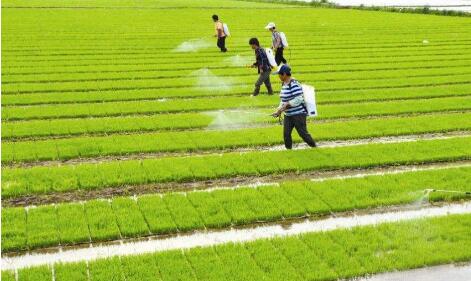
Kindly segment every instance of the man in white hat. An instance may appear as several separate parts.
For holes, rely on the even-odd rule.
[[[286,64],[287,62],[285,58],[283,56],[283,52],[284,48],[282,40],[280,33],[276,29],[275,23],[271,22],[270,22],[266,27],[264,27],[272,32],[272,49],[274,50],[275,54],[275,60],[278,65],[281,63]]]

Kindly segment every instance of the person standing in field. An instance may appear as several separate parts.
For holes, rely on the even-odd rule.
[[[310,147],[317,147],[315,142],[307,130],[306,120],[307,118],[307,110],[304,104],[303,90],[302,87],[298,81],[291,77],[291,68],[287,65],[282,65],[278,71],[276,72],[282,82],[282,88],[280,94],[281,101],[277,111],[272,114],[273,117],[279,117],[284,111],[285,115],[283,122],[284,127],[283,134],[285,147],[288,149],[292,149],[292,139],[291,135],[293,128],[296,128],[299,135]]]
[[[267,55],[264,49],[261,47],[259,42],[257,38],[251,38],[248,43],[255,52],[256,60],[250,67],[258,69],[259,77],[255,84],[255,88],[251,96],[256,96],[259,94],[261,85],[264,83],[268,91],[268,95],[272,95],[273,92],[270,80],[271,68]]]
[[[265,28],[272,32],[272,48],[275,53],[275,60],[278,66],[281,63],[286,64],[287,62],[283,55],[284,48],[283,43],[280,32],[276,30],[276,28],[275,23],[271,22],[265,27]]]
[[[217,37],[217,46],[220,48],[221,52],[226,52],[227,50],[227,48],[225,46],[225,40],[227,36],[225,33],[223,24],[219,19],[218,15],[213,15],[212,18],[215,24],[215,35],[213,36]]]

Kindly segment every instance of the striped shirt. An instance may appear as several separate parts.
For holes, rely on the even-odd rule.
[[[293,79],[287,84],[283,83],[280,94],[281,103],[285,103],[290,102],[290,107],[284,112],[288,116],[292,116],[302,114],[307,114],[305,107],[303,102],[299,102],[292,104],[292,100],[298,100],[303,97],[303,90],[301,84],[297,80]]]

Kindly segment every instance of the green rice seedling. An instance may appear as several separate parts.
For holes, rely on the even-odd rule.
[[[218,281],[221,276],[226,280],[281,280],[277,277],[286,275],[311,280],[333,280],[339,278],[348,278],[353,275],[360,276],[369,273],[378,273],[387,270],[400,270],[445,263],[464,261],[469,259],[469,251],[463,251],[470,243],[470,231],[471,215],[465,214],[392,223],[336,230],[323,233],[306,233],[302,235],[243,243],[231,243],[210,247],[199,248],[185,251],[171,251],[127,257],[121,260],[117,258],[93,261],[89,265],[92,280],[122,280],[124,272],[135,264],[147,264],[153,268],[152,257],[156,261],[163,280],[196,280],[208,276]],[[40,278],[42,273],[49,277],[50,271],[46,266],[20,271],[20,276],[26,276],[24,272],[31,272],[28,280],[46,280]],[[224,266],[219,266],[208,272],[208,263],[204,263],[200,257],[204,257]],[[296,247],[300,247],[298,252]]]
[[[55,206],[41,206],[34,208],[30,208],[27,213],[27,243],[29,248],[43,247],[52,246],[58,245],[60,241],[60,235],[58,231],[58,227],[57,212]]]
[[[177,151],[194,149],[219,148],[229,148],[247,145],[269,145],[280,142],[278,127],[262,128],[225,131],[224,133],[216,131],[195,132],[163,132],[150,135],[141,135],[121,136],[117,144],[121,145],[123,154],[129,152],[128,146],[145,151]],[[431,132],[452,130],[457,128],[465,130],[469,127],[466,122],[461,124],[457,120],[467,120],[466,113],[458,119],[451,118],[452,114],[457,117],[457,113],[451,113],[438,109],[436,115],[412,116],[393,118],[382,118],[367,120],[356,120],[348,121],[344,124],[339,122],[322,123],[310,126],[321,139],[341,138],[346,139],[366,136],[399,135],[409,133]],[[159,116],[121,117],[93,119],[36,120],[4,123],[5,132],[10,131],[16,137],[40,136],[55,135],[69,136],[89,133],[94,134],[124,132],[128,131],[132,132],[141,131],[169,129],[169,124],[163,120],[165,115],[157,115]],[[42,159],[60,158],[67,159],[79,156],[83,157],[104,154],[117,154],[107,147],[111,145],[110,138],[115,136],[107,137],[80,137],[61,140],[54,140],[30,142],[5,142],[5,150],[3,154],[3,162],[40,158],[34,152],[41,148],[32,145],[37,143],[45,146],[45,151],[38,151]],[[190,128],[189,120],[181,121],[176,121],[175,128]],[[204,134],[210,135],[212,139],[219,137],[219,141],[202,142]],[[210,119],[197,124],[193,128],[207,127],[211,124]],[[138,143],[129,142],[130,138],[143,138],[147,138]],[[96,145],[104,146],[105,151],[96,152]],[[146,124],[152,120],[156,120],[146,128],[142,128],[142,124]],[[156,141],[161,138],[161,143],[150,145],[151,140]],[[433,117],[437,118],[435,123],[425,121]],[[182,138],[178,143],[172,143],[171,139]],[[77,128],[77,132],[71,132],[69,125]],[[260,121],[274,123],[273,119],[265,119]],[[332,117],[334,120],[344,114],[339,112],[338,116]],[[198,118],[205,114],[191,114]],[[186,114],[179,114],[174,117],[179,118]],[[395,113],[390,111],[384,111],[384,114]],[[105,128],[103,124],[114,124]],[[413,122],[417,122],[417,126],[412,127]],[[251,120],[261,125],[258,120]],[[409,117],[411,122],[406,122]],[[372,126],[367,129],[366,125]],[[223,138],[228,135],[232,137]],[[94,140],[96,144],[91,145]],[[15,130],[20,130],[17,134]]]
[[[172,232],[176,232],[177,227],[171,213],[168,209],[162,198],[158,195],[147,195],[138,197],[137,203],[148,225],[151,232],[157,234]]]
[[[54,272],[55,280],[60,281],[88,281],[87,265],[84,261],[79,263],[71,263],[63,264],[59,263],[54,265]]]
[[[123,237],[132,237],[145,235],[150,233],[146,222],[137,204],[136,200],[129,198],[114,198],[111,204],[118,225],[121,233]]]
[[[188,262],[194,270],[195,275],[198,280],[227,280],[228,274],[225,269],[225,265],[216,254],[212,248],[194,248],[183,252]]]
[[[27,246],[26,241],[26,211],[22,208],[3,208],[1,213],[2,235],[2,251],[20,250],[24,250]]]
[[[15,272],[13,271],[7,270],[9,271],[2,271],[1,274],[1,280],[6,281],[16,281],[15,276]]]
[[[344,278],[347,278],[364,274],[364,270],[359,263],[359,261],[352,258],[348,256],[341,246],[334,241],[327,235],[317,234],[312,235],[301,235],[300,239],[310,248],[312,252],[319,256],[326,264],[340,276]]]
[[[193,158],[181,157],[172,157],[156,159],[117,161],[112,161],[96,164],[68,165],[53,167],[13,168],[4,168],[2,178],[4,185],[3,194],[5,198],[22,194],[28,194],[27,190],[33,188],[46,192],[72,190],[78,188],[72,184],[82,178],[90,180],[89,184],[81,183],[80,189],[93,189],[109,187],[118,187],[129,184],[133,185],[169,181],[180,182],[237,176],[253,176],[258,174],[252,167],[258,167],[261,163],[265,163],[264,174],[311,171],[328,169],[365,168],[381,165],[424,163],[449,160],[464,159],[468,157],[470,138],[466,137],[401,143],[374,144],[296,151],[253,152],[240,154],[236,153],[228,153],[221,155],[207,155]],[[205,167],[212,170],[210,175],[202,174],[195,178],[193,172]],[[445,151],[438,148],[445,146],[449,149]]]
[[[95,281],[124,281],[126,280],[124,276],[123,269],[121,265],[120,257],[114,257],[110,258],[98,260],[89,263],[89,270],[90,280]]]
[[[285,218],[298,217],[307,214],[314,216],[323,216],[331,212],[338,212],[377,207],[408,204],[420,204],[427,199],[424,194],[424,190],[431,186],[441,189],[450,189],[467,190],[467,183],[470,179],[470,167],[462,167],[428,171],[408,172],[401,174],[372,175],[360,178],[340,179],[331,179],[320,182],[312,181],[287,181],[278,186],[258,187],[257,191],[263,194],[262,198],[254,193],[248,193],[246,188],[240,188],[233,190],[217,190],[209,192],[202,192],[198,191],[188,192],[186,196],[208,228],[220,228],[232,224],[248,224],[263,220],[272,220],[281,218],[280,211]],[[157,195],[144,195],[137,198],[139,209],[150,227],[150,232],[154,234],[171,233],[178,232],[173,219],[173,214],[167,208],[161,197]],[[71,209],[71,214],[80,211],[75,203],[56,205],[59,214],[58,225],[62,243],[69,241],[81,242],[85,241],[88,227],[77,213],[77,225],[68,223],[61,223],[66,217],[62,218],[65,210]],[[5,208],[4,216],[11,213],[19,214],[20,208]],[[6,246],[16,239],[4,235],[3,241]],[[38,221],[48,220],[47,215],[36,216]],[[190,207],[188,215],[194,215],[194,210]],[[348,200],[343,200],[344,195],[349,193]],[[117,217],[119,212],[114,210],[113,215]],[[254,209],[255,202],[261,205]],[[102,234],[112,235],[113,231]],[[80,225],[84,230],[78,231]],[[463,197],[456,197],[455,200],[459,200]],[[4,251],[12,251],[10,247]],[[307,211],[304,205],[310,207]],[[201,226],[196,225],[196,230]]]
[[[186,258],[181,251],[166,251],[168,252],[158,253],[154,256],[156,260],[163,280],[175,281],[180,280],[191,280],[196,281],[197,279],[193,270],[191,266],[188,262]]]
[[[270,280],[265,277],[265,274],[262,269],[251,256],[250,252],[246,249],[244,245],[237,243],[230,243],[226,244],[220,245],[214,247],[215,252],[224,265],[224,271],[227,272],[226,275],[229,280]]]
[[[210,193],[214,199],[218,202],[231,218],[233,224],[244,224],[252,221],[257,218],[253,210],[243,198],[239,196],[234,192],[223,190],[216,190]]]
[[[384,247],[383,242],[389,238],[375,226],[367,226],[360,228],[355,228],[350,231],[355,235],[351,236],[349,232],[338,232],[334,239],[339,245],[340,243],[349,256],[359,261],[366,273],[380,272],[394,270],[394,269],[388,261],[388,255],[387,251],[381,250],[376,250]]]
[[[306,214],[306,209],[296,200],[292,197],[283,189],[276,185],[272,186],[267,186],[259,187],[258,190],[260,192],[277,207],[280,208],[282,214],[284,218],[302,216]]]
[[[126,281],[159,281],[163,279],[161,279],[159,271],[155,257],[152,255],[143,255],[138,261],[134,256],[128,257],[121,257],[122,270]]]
[[[229,226],[231,223],[231,218],[226,212],[221,204],[213,197],[211,193],[207,192],[188,192],[186,194],[187,198],[194,207],[204,222],[204,225],[208,228],[219,228]]]
[[[280,188],[285,192],[297,202],[305,209],[307,213],[314,214],[318,214],[320,215],[329,213],[330,207],[318,196],[310,191],[304,184],[297,182],[287,182],[280,184]]]
[[[118,226],[116,222],[116,217],[111,207],[110,202],[106,201],[95,200],[85,203],[84,207],[87,220],[90,231],[90,236],[93,241],[98,241],[116,239],[120,237],[120,231]]]
[[[18,281],[41,281],[52,280],[52,273],[51,269],[47,266],[41,266],[37,267],[34,267],[26,268],[18,270]]]
[[[246,249],[250,252],[252,257],[257,264],[265,274],[266,278],[270,280],[304,280],[302,273],[295,268],[293,266],[285,256],[267,240],[261,240],[254,244],[246,244]]]
[[[290,239],[276,238],[270,241],[284,257],[289,260],[289,262],[305,280],[337,280],[338,276],[336,272],[323,261],[320,256],[313,253],[309,247],[299,239]]]
[[[168,209],[171,213],[176,225],[180,231],[186,231],[194,229],[200,229],[204,227],[204,224],[200,215],[194,207],[188,200],[185,195],[181,194],[169,194],[163,197],[163,201],[166,205]]]
[[[73,203],[71,204],[59,204],[56,206],[57,212],[57,225],[60,236],[61,245],[74,244],[82,242],[90,242],[90,235],[87,220],[85,216],[84,208],[82,204]],[[34,232],[34,229],[30,230]]]
[[[244,200],[253,212],[256,217],[260,220],[273,220],[278,219],[282,217],[282,213],[277,205],[266,197],[260,192],[256,189],[250,188],[243,188],[238,190],[238,195],[242,197],[242,200]]]

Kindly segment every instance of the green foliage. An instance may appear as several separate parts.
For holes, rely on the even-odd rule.
[[[85,204],[86,218],[81,205],[74,203],[57,204],[57,222],[62,244],[89,242],[88,229],[90,229],[92,242],[116,238],[121,235],[127,237],[136,237],[153,234],[175,233],[179,230],[186,231],[223,228],[230,225],[247,224],[263,221],[276,221],[282,218],[297,218],[305,215],[322,216],[330,213],[389,206],[419,203],[428,199],[424,194],[425,189],[430,188],[467,191],[471,167],[445,169],[397,174],[368,176],[363,178],[335,179],[320,182],[306,181],[290,181],[282,182],[277,186],[264,186],[253,188],[224,189],[206,192],[200,191],[187,192],[186,196],[182,194],[144,195],[137,198],[137,202],[131,199],[118,197],[112,200],[112,209],[106,201],[90,201]],[[43,224],[50,225],[44,220],[51,220],[48,212],[41,212],[35,216],[36,222],[29,222],[27,236],[21,230],[27,227],[24,221],[19,226],[4,224],[12,219],[3,220],[3,251],[10,251],[25,247],[25,240],[30,237],[39,237],[43,230],[34,228],[29,225]],[[22,208],[4,208],[3,213],[4,218],[18,218],[25,214]],[[449,197],[444,193],[437,193],[431,200],[438,201],[463,199],[465,195]],[[28,244],[28,248],[36,248],[50,241],[50,237],[41,237],[46,240]],[[15,219],[15,224],[22,221]],[[13,236],[9,233],[20,233]],[[119,229],[114,221],[118,221]]]
[[[356,167],[369,167],[381,165],[390,165],[431,162],[448,160],[465,159],[469,158],[470,138],[466,137],[437,140],[387,144],[373,144],[333,148],[307,150],[270,152],[230,153],[189,158],[183,157],[172,157],[157,159],[114,161],[96,164],[67,165],[54,167],[12,168],[3,168],[3,198],[15,197],[19,195],[34,194],[55,191],[69,191],[79,189],[95,189],[148,183],[171,182],[182,182],[236,176],[251,176],[292,172],[301,172],[328,169],[338,169]],[[310,159],[317,159],[313,163]]]
[[[118,226],[116,222],[116,218],[114,213],[109,202],[96,200],[85,203],[85,212],[89,227],[90,231],[90,236],[93,241],[107,240],[119,238],[120,236],[120,231]]]
[[[316,233],[308,233],[296,236],[234,244],[225,244],[212,247],[196,248],[183,251],[173,251],[125,257],[121,261],[117,258],[93,261],[89,263],[91,280],[125,280],[123,276],[138,276],[144,280],[159,280],[160,275],[151,279],[159,270],[162,280],[335,280],[395,270],[401,270],[445,263],[465,261],[471,259],[470,251],[466,251],[471,245],[471,216],[466,214],[416,220]],[[47,280],[40,276],[50,276],[50,270],[45,267],[19,271],[20,280]],[[137,274],[138,268],[143,270]],[[77,266],[72,265],[70,270]]]
[[[47,266],[38,266],[40,267],[36,267],[26,268],[18,270],[18,281],[47,281],[52,280],[52,274],[51,269]]]
[[[149,230],[142,214],[140,211],[136,201],[132,199],[128,198],[116,198],[111,203],[113,211],[116,217],[117,222],[121,233],[123,237],[141,236],[142,235],[149,234]]]
[[[58,281],[88,281],[87,266],[85,262],[80,262],[82,263],[76,263],[58,264],[54,265],[54,272],[55,280]]]
[[[90,240],[90,235],[87,221],[85,217],[84,208],[82,204],[73,204],[60,204],[56,206],[57,212],[57,222],[58,230],[60,234],[61,244],[63,245],[80,243],[81,242],[86,242]]]
[[[58,229],[57,212],[55,206],[38,206],[40,207],[32,208],[28,209],[27,216],[27,243],[30,248],[51,246],[59,244],[60,240]]]
[[[26,249],[26,211],[22,208],[9,208],[5,209],[2,209],[1,215],[2,241],[2,251],[9,250],[22,250]]]

